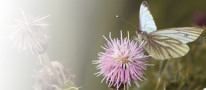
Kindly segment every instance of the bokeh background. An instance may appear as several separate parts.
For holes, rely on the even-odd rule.
[[[103,77],[96,77],[94,73],[98,72],[92,62],[92,60],[97,60],[97,52],[103,51],[100,46],[106,43],[103,37],[104,34],[107,38],[110,31],[112,33],[112,37],[118,37],[121,29],[126,37],[126,31],[130,31],[130,36],[135,36],[135,31],[139,28],[135,28],[120,20],[115,17],[117,14],[138,27],[139,20],[138,22],[139,7],[142,0],[0,0],[0,25],[1,37],[6,37],[7,35],[6,31],[8,26],[14,24],[16,20],[21,19],[22,15],[19,9],[23,9],[25,13],[31,14],[34,16],[45,16],[51,13],[51,16],[45,20],[49,25],[48,32],[50,36],[49,43],[48,54],[51,60],[57,60],[63,63],[64,66],[70,69],[73,74],[75,74],[75,84],[82,90],[110,90],[105,83],[99,83]],[[205,67],[206,61],[206,33],[204,29],[203,33],[196,42],[188,43],[191,49],[187,55],[181,58],[168,61],[164,68],[158,90],[166,88],[168,90],[201,90],[206,87],[206,71]],[[160,29],[171,27],[190,26],[202,26],[206,25],[206,0],[146,0],[150,6],[150,10],[153,16],[159,30]],[[37,67],[37,56],[33,55],[19,54],[17,50],[9,47],[10,46],[1,39],[0,48],[0,90],[31,90],[34,83],[34,78],[32,77]],[[149,63],[154,64],[154,66],[149,66],[147,71],[145,73],[146,81],[140,82],[142,87],[138,88],[133,84],[132,90],[151,90],[156,88],[158,81],[158,74],[162,61],[153,60],[152,58],[148,58]]]

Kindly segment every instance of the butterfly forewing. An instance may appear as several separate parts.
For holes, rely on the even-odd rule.
[[[139,16],[140,26],[140,30],[143,31],[147,32],[148,33],[153,32],[153,31],[157,30],[157,28],[154,21],[152,16],[149,10],[149,9],[148,5],[146,1],[143,1],[140,7]]]
[[[153,34],[152,36],[151,34],[151,39],[145,44],[145,48],[147,52],[151,55],[152,55],[153,58],[159,60],[163,60],[171,58],[177,58],[185,55],[189,51],[189,47],[185,44],[184,44],[177,40],[166,36],[161,36]]]
[[[187,44],[185,43],[191,42],[195,40],[199,37],[203,30],[203,29],[195,27],[182,27],[178,28],[171,28],[160,30],[158,30],[154,32],[152,32],[152,34],[156,34],[170,37],[171,38],[181,41],[181,42]]]

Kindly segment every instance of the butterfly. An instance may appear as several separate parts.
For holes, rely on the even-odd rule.
[[[159,30],[158,31],[152,16],[149,10],[149,7],[146,1],[143,1],[141,5],[140,6],[139,16],[140,28],[141,29],[137,30],[137,40],[142,41],[146,41],[144,48],[154,59],[160,60],[164,60],[172,58],[177,58],[186,55],[190,49],[187,44],[188,43],[193,41],[197,39],[203,31],[203,29],[195,27],[184,27],[172,28],[168,28]]]

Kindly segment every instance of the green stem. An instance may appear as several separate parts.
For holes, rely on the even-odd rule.
[[[158,79],[156,87],[156,90],[158,90],[159,85],[161,81],[161,77],[163,73],[165,68],[166,68],[168,61],[169,60],[166,60],[162,61],[159,71],[158,75]]]
[[[164,70],[168,62],[168,60],[163,60],[165,61],[162,61],[159,71],[159,72],[158,76],[161,77],[163,72],[164,72]]]

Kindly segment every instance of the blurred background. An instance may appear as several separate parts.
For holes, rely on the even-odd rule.
[[[135,36],[135,31],[139,28],[135,28],[120,20],[115,17],[117,14],[138,27],[139,22],[138,20],[139,8],[142,0],[0,0],[0,31],[5,33],[0,33],[1,37],[6,37],[6,27],[15,23],[15,21],[22,18],[22,15],[19,9],[23,9],[25,13],[31,14],[34,16],[40,16],[42,17],[51,14],[51,16],[45,20],[49,25],[48,32],[50,37],[49,42],[49,46],[47,52],[51,60],[58,60],[75,75],[75,84],[82,90],[110,90],[104,82],[100,83],[103,78],[102,76],[96,77],[94,73],[98,72],[92,62],[92,60],[96,60],[98,56],[97,53],[103,51],[100,46],[106,43],[103,37],[104,34],[107,38],[110,31],[112,33],[112,37],[119,37],[120,31],[121,29],[126,37],[126,31],[130,31],[130,36]],[[158,89],[161,90],[165,88],[168,90],[201,90],[206,87],[206,71],[205,67],[206,61],[206,34],[205,29],[199,39],[189,44],[190,48],[191,48],[189,52],[186,56],[173,60],[169,60],[164,69]],[[145,0],[149,3],[150,10],[157,25],[158,29],[173,27],[188,26],[199,26],[204,27],[206,24],[206,0]],[[34,78],[32,77],[37,67],[37,56],[33,55],[19,54],[17,50],[12,48],[1,39],[0,48],[0,90],[31,90],[34,83]],[[162,61],[153,60],[152,58],[148,58],[149,63],[154,64],[154,66],[149,66],[147,71],[145,73],[146,81],[140,82],[142,87],[138,88],[134,85],[129,89],[134,90],[151,90],[156,88],[159,69],[161,65]]]

